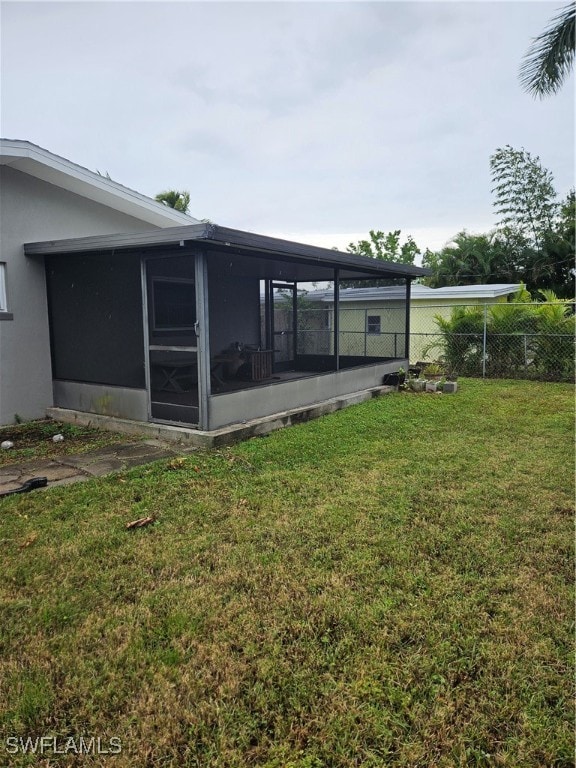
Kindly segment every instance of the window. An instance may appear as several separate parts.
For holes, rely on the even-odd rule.
[[[196,321],[196,305],[194,280],[180,279],[153,278],[153,327],[155,331],[185,331],[193,329]]]
[[[367,325],[366,330],[367,334],[381,334],[381,320],[380,316],[367,316],[367,322],[366,320]]]
[[[0,319],[12,319],[12,315],[8,313],[7,301],[6,278],[6,263],[0,261]]]

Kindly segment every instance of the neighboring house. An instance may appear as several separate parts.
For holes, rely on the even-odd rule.
[[[392,330],[397,323],[397,318],[404,314],[406,303],[405,290],[400,286],[377,287],[344,289],[340,290],[340,348],[350,353],[358,353],[364,350],[370,354],[394,354],[399,342],[399,335]],[[412,363],[425,358],[424,350],[437,338],[438,328],[435,319],[436,314],[449,319],[454,306],[484,305],[505,302],[521,288],[520,284],[493,284],[453,286],[434,289],[414,283],[411,288],[410,303],[410,359]],[[326,306],[330,314],[328,325],[332,323],[331,319],[333,302],[332,291],[310,291],[306,297],[309,303]]]
[[[3,140],[2,145],[0,266],[7,299],[0,315],[0,423],[41,416],[53,405],[68,411],[179,425],[211,431],[221,427],[308,406],[381,385],[383,376],[408,362],[407,322],[411,281],[428,271],[203,223],[175,211],[29,143]],[[404,311],[397,312],[388,331],[396,335],[396,348],[383,354],[339,350],[338,322],[333,325],[331,347],[322,351],[299,348],[297,292],[299,283],[333,281],[337,305],[340,279],[401,279]],[[281,287],[293,296],[291,329],[275,329],[274,295]],[[261,314],[261,289],[266,299]]]

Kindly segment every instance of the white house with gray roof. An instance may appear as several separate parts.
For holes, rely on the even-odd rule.
[[[53,404],[50,341],[44,260],[25,258],[23,244],[29,242],[101,234],[141,231],[194,223],[198,221],[124,186],[27,141],[0,139],[0,424],[12,423],[16,416],[25,419],[45,416],[46,408]]]

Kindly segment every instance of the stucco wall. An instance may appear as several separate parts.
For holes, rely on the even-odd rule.
[[[51,367],[44,262],[24,257],[23,244],[28,242],[111,233],[148,230],[158,228],[149,224],[2,165],[0,171],[0,262],[6,262],[7,279],[8,311],[13,313],[13,320],[0,320],[0,423],[12,423],[16,414],[26,419],[42,417],[47,407],[53,405]]]

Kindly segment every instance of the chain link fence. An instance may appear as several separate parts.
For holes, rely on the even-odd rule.
[[[556,381],[573,381],[575,370],[574,341],[575,319],[572,306],[566,302],[508,303],[464,305],[411,306],[410,362],[441,362],[452,374],[496,378],[525,378]]]
[[[536,303],[446,304],[420,306],[412,302],[410,314],[410,364],[439,362],[454,375],[502,378],[527,378],[555,381],[573,381],[575,372],[574,342],[575,320],[573,305],[561,301]],[[341,356],[392,359],[405,357],[405,302],[371,302],[369,306],[357,307],[341,305],[339,317],[339,351]],[[333,306],[310,307],[298,308],[296,319],[288,306],[276,306],[274,316],[276,361],[291,360],[296,348],[299,355],[330,355],[334,353],[334,325]]]
[[[373,358],[403,358],[406,353],[406,335],[405,305],[362,309],[341,307],[339,314],[339,352],[341,356]],[[290,358],[294,353],[294,332],[296,332],[296,348],[299,355],[334,355],[334,314],[332,306],[317,308],[308,307],[297,310],[295,327],[292,308],[284,306],[275,307],[274,318],[274,326],[276,361],[281,362]]]
[[[342,306],[340,310],[339,335],[339,354],[358,357],[405,358],[406,350],[406,327],[405,304],[397,306],[381,306],[374,309],[370,308],[359,309]]]

